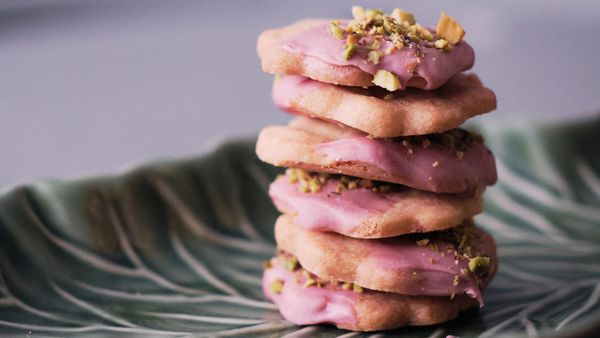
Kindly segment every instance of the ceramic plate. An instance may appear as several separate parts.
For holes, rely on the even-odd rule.
[[[260,286],[263,261],[274,255],[273,226],[277,214],[267,195],[267,185],[280,170],[259,162],[253,152],[254,140],[237,140],[223,144],[210,153],[196,159],[148,165],[120,175],[67,182],[39,182],[11,189],[0,196],[0,330],[4,335],[67,336],[127,335],[145,337],[175,335],[245,337],[365,337],[373,335],[341,331],[326,325],[299,327],[284,320],[273,305],[263,297]],[[600,154],[600,120],[559,126],[538,126],[527,124],[492,126],[481,129],[498,159],[499,183],[486,192],[486,212],[477,217],[477,223],[494,234],[499,246],[500,269],[496,278],[487,290],[485,307],[464,313],[456,320],[437,326],[404,329],[374,335],[380,337],[511,336],[587,336],[600,321]]]

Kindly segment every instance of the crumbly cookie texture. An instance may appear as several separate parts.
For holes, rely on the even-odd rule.
[[[371,331],[388,330],[410,325],[415,326],[430,325],[443,322],[457,317],[460,312],[477,304],[475,300],[466,296],[458,296],[454,298],[431,296],[412,296],[394,293],[376,291],[364,288],[356,284],[323,279],[303,268],[298,262],[296,257],[282,251],[276,257],[265,263],[265,273],[263,277],[263,287],[267,296],[277,303],[280,307],[288,305],[293,303],[294,309],[305,307],[306,309],[291,312],[281,309],[283,314],[289,317],[285,318],[301,325],[322,323],[318,320],[297,314],[326,309],[336,299],[345,298],[344,301],[336,303],[336,307],[343,306],[347,317],[351,318],[343,318],[328,317],[327,314],[318,313],[320,318],[327,318],[327,322],[336,325],[338,328],[357,331]],[[316,310],[307,308],[316,303],[322,305]],[[302,301],[294,301],[294,298],[302,297]]]
[[[464,196],[448,194],[436,194],[412,189],[392,184],[347,176],[310,172],[299,169],[288,169],[285,176],[281,176],[271,185],[270,194],[279,211],[295,216],[297,223],[309,228],[324,231],[332,231],[355,238],[382,238],[417,232],[428,232],[450,228],[481,212],[483,207],[482,196]]]
[[[405,91],[390,93],[380,88],[372,87],[368,89],[337,86],[319,82],[307,78],[291,76],[282,78],[274,83],[273,97],[277,106],[286,111],[324,119],[340,123],[363,131],[375,137],[391,137],[439,133],[459,126],[470,118],[496,109],[496,98],[494,92],[484,86],[475,74],[458,74],[441,87],[435,90],[427,91],[409,88]]]

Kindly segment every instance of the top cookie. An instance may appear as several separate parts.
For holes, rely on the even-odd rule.
[[[300,21],[284,28],[265,31],[259,36],[257,47],[263,70],[270,73],[305,76],[323,82],[353,86],[367,87],[375,84],[391,91],[408,87],[416,87],[424,89],[434,89],[439,87],[456,74],[472,67],[474,62],[474,52],[471,46],[462,40],[465,31],[450,17],[442,13],[437,30],[426,28],[416,23],[411,14],[397,9],[389,16],[378,10],[365,10],[359,7],[353,7],[354,20],[323,20],[309,19]]]

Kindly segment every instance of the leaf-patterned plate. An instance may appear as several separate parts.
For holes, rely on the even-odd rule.
[[[499,183],[487,191],[486,212],[477,217],[477,223],[493,233],[498,242],[501,265],[497,276],[486,292],[486,307],[465,312],[458,319],[441,325],[402,329],[391,332],[368,334],[342,331],[326,325],[298,327],[284,320],[273,305],[263,297],[260,286],[263,261],[274,254],[273,224],[277,214],[266,193],[268,184],[280,170],[259,162],[253,152],[254,140],[237,140],[225,143],[210,153],[196,159],[147,165],[124,174],[69,182],[45,181],[11,189],[0,195],[0,334],[7,336],[92,336],[105,335],[132,336],[317,337],[474,337],[522,336],[537,337],[560,336],[580,337],[593,336],[600,320],[600,135],[600,119],[565,125],[536,125],[525,123],[488,126],[480,128],[498,159]]]

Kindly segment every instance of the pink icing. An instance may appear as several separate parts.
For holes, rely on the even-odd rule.
[[[398,183],[417,189],[441,193],[458,193],[478,190],[482,193],[486,186],[495,183],[497,177],[494,158],[490,150],[481,143],[473,143],[465,149],[463,158],[458,158],[450,148],[437,144],[432,144],[427,149],[419,145],[411,147],[411,154],[408,147],[400,143],[384,139],[372,139],[365,136],[355,136],[340,139],[318,145],[318,150],[324,154],[329,160],[339,162],[356,161],[366,163],[380,168],[397,178]]]
[[[469,69],[473,66],[475,57],[472,47],[464,41],[454,45],[450,52],[446,52],[420,44],[418,48],[425,54],[421,57],[417,57],[417,47],[413,44],[409,47],[405,47],[384,57],[380,63],[376,65],[365,61],[365,48],[360,48],[358,53],[349,60],[344,60],[341,56],[345,47],[345,41],[333,37],[328,30],[328,23],[310,28],[299,33],[282,42],[282,46],[285,50],[312,58],[318,63],[339,66],[354,66],[370,74],[374,74],[381,69],[390,71],[399,77],[402,87],[415,86],[425,89],[433,89],[438,88],[454,75],[462,71]],[[390,42],[384,41],[380,50],[385,50],[390,46]],[[415,70],[411,72],[409,64],[419,63]],[[420,78],[424,81],[413,81]]]
[[[351,291],[339,290],[334,290],[327,286],[323,287],[312,287],[304,288],[300,283],[296,282],[294,274],[284,268],[279,264],[278,260],[274,260],[271,268],[265,270],[262,285],[264,294],[277,305],[284,318],[298,325],[305,325],[323,323],[328,323],[335,324],[344,323],[353,325],[357,323],[354,307],[359,295]],[[271,285],[277,277],[283,282],[283,288],[281,293],[274,293],[271,289]]]
[[[483,304],[481,289],[486,286],[493,277],[497,267],[497,263],[494,240],[481,229],[475,228],[475,238],[472,250],[473,257],[479,255],[490,257],[491,263],[489,273],[479,286],[471,273],[464,274],[463,271],[468,271],[468,259],[460,257],[456,259],[454,253],[454,249],[449,242],[435,235],[423,237],[429,239],[428,245],[418,246],[414,238],[405,236],[371,241],[371,250],[368,260],[382,269],[388,270],[401,271],[414,278],[414,282],[405,284],[403,293],[414,295],[446,296],[454,294],[459,295],[465,293],[471,297],[477,299],[482,306]],[[454,279],[458,275],[458,284],[454,286]]]
[[[312,230],[331,231],[342,233],[346,233],[356,226],[360,225],[365,219],[372,215],[383,213],[401,198],[402,193],[398,192],[382,193],[363,188],[346,190],[336,194],[337,180],[330,180],[322,186],[319,192],[313,193],[304,193],[299,191],[297,184],[290,183],[287,177],[279,177],[270,185],[269,195],[280,210],[297,213],[296,222],[301,226]]]
[[[292,101],[296,98],[311,90],[320,88],[322,85],[321,83],[302,76],[287,75],[283,76],[276,80],[272,90],[272,99],[275,105],[280,109],[286,111],[290,110]]]

